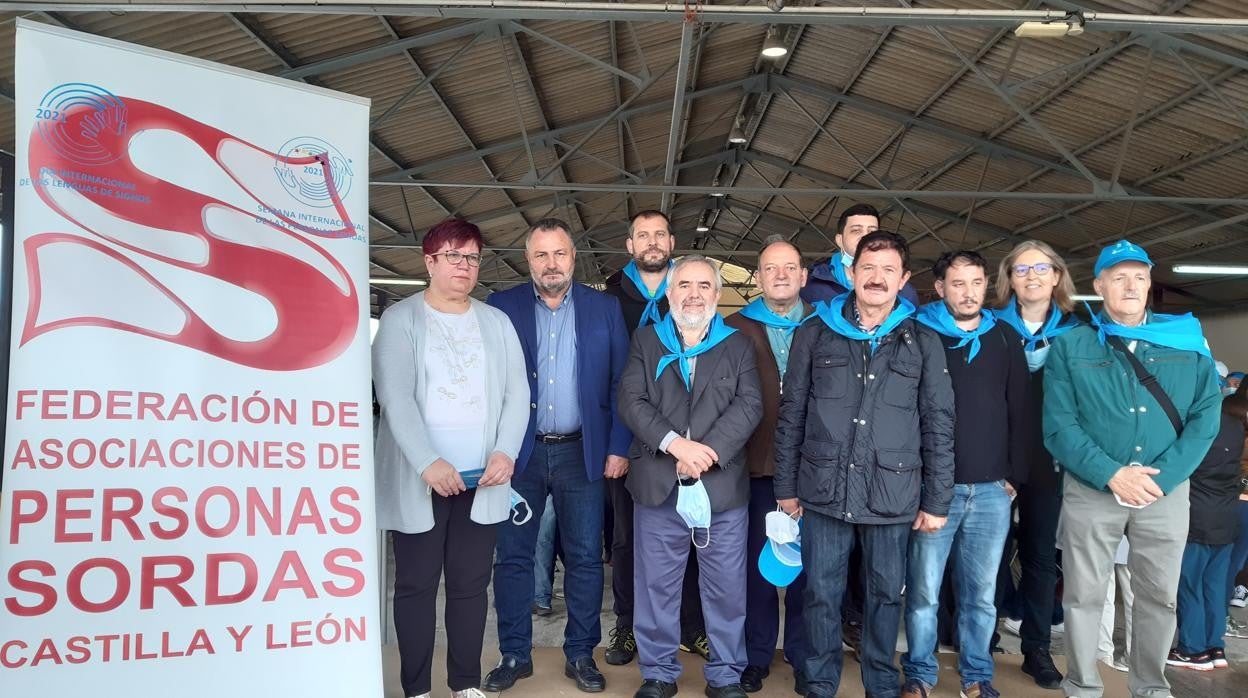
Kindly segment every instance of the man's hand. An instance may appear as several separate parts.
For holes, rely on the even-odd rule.
[[[797,497],[788,499],[777,500],[777,504],[783,512],[791,517],[800,519],[804,514],[804,510]]]
[[[704,471],[696,466],[686,462],[678,460],[676,468],[677,470],[677,475],[682,478],[699,479],[701,475]]]
[[[424,470],[421,476],[422,480],[436,492],[443,497],[449,497],[466,491],[466,486],[456,469],[444,459],[438,458]]]
[[[1124,466],[1118,470],[1108,483],[1110,490],[1129,505],[1140,506],[1150,504],[1163,496],[1163,492],[1153,480],[1151,476],[1161,473],[1158,469],[1148,466]]]
[[[490,456],[484,473],[478,482],[479,487],[498,485],[508,482],[512,477],[514,470],[514,461],[506,455],[495,450]]]
[[[1012,484],[1007,481],[1004,481],[1004,489],[1007,494],[1011,499],[1015,498],[1017,494],[1017,490]]]
[[[944,527],[947,521],[947,516],[936,516],[920,510],[911,529],[913,530],[926,533],[932,533],[937,531]]]
[[[719,460],[714,450],[705,445],[679,436],[667,448],[668,453],[676,458],[678,462],[682,461],[699,469],[699,473],[708,471],[711,466]]]
[[[624,477],[627,473],[629,468],[629,460],[623,457],[614,455],[608,455],[605,462],[604,469],[604,478],[613,479]]]

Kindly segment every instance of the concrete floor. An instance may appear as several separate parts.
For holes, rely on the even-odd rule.
[[[570,679],[563,676],[562,638],[566,615],[562,599],[557,597],[553,603],[554,613],[547,617],[534,617],[535,675],[519,682],[506,693],[507,698],[559,696],[581,696]],[[1248,639],[1227,638],[1226,651],[1231,668],[1205,672],[1171,669],[1167,671],[1175,698],[1248,698]],[[1002,630],[1001,644],[1006,653],[997,659],[998,673],[994,685],[1006,696],[1060,697],[1060,692],[1040,689],[1016,667],[1021,663],[1018,637]],[[608,680],[607,691],[602,696],[630,697],[641,682],[635,662],[622,667],[612,667],[603,662],[601,645],[597,652],[598,665]],[[389,643],[384,646],[385,698],[404,698],[398,679],[398,655],[394,637],[392,617],[387,613]],[[782,660],[777,659],[762,692],[753,695],[763,698],[794,697],[792,672]],[[705,684],[701,674],[702,660],[695,655],[680,653],[685,670],[679,682],[680,695],[701,695]],[[932,698],[957,698],[956,653],[940,653],[941,675],[940,684]],[[450,695],[445,682],[445,644],[440,595],[439,602],[438,653],[434,660],[433,697],[444,698]],[[492,597],[482,659],[483,675],[499,661]],[[856,662],[847,659],[840,694],[841,698],[858,698],[863,695]],[[1128,698],[1125,675],[1102,666],[1106,698]],[[610,571],[607,567],[602,617],[604,645],[615,620],[611,610]],[[1064,669],[1062,635],[1054,634],[1052,649],[1059,669]],[[1248,609],[1233,609],[1234,616],[1242,622],[1248,622]],[[387,598],[392,598],[392,572],[387,582]],[[562,575],[557,573],[555,587],[557,595],[562,586]],[[898,641],[899,652],[905,650],[903,634]],[[1120,648],[1122,627],[1117,631]]]

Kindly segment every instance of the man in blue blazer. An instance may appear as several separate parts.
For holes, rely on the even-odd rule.
[[[494,583],[501,661],[485,678],[482,688],[489,692],[507,690],[519,679],[531,676],[533,569],[538,531],[548,493],[552,496],[566,568],[564,586],[568,617],[565,629],[565,672],[583,692],[605,691],[605,680],[591,656],[601,637],[600,616],[604,578],[601,559],[606,479],[626,476],[631,434],[616,415],[616,392],[629,350],[629,338],[618,299],[572,281],[575,251],[567,222],[547,218],[532,225],[524,241],[532,282],[490,295],[488,303],[508,314],[518,334],[526,360],[532,398],[528,435],[516,462],[511,488],[526,500],[533,515],[522,524],[503,523],[498,530]]]

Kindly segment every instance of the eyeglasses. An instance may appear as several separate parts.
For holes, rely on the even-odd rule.
[[[468,265],[472,267],[479,267],[481,263],[482,257],[479,253],[466,254],[453,250],[428,255],[434,257],[443,256],[445,261],[450,265],[457,266],[463,261],[467,261]]]
[[[1053,269],[1053,263],[1042,262],[1029,265],[1023,264],[1013,265],[1012,270],[1015,277],[1026,277],[1029,271],[1033,271],[1039,276],[1047,276]]]

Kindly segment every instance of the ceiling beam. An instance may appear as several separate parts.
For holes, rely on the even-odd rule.
[[[264,0],[247,2],[175,0],[100,2],[89,0],[17,0],[9,4],[11,10],[41,10],[131,12],[237,12],[302,13],[506,19],[535,19],[581,21],[683,22],[687,9],[682,3],[539,2],[520,0],[379,0],[334,2],[330,0]],[[762,5],[697,5],[699,21],[710,23],[870,25],[964,27],[1013,27],[1024,21],[1065,22],[1069,16],[1065,10],[1036,10],[881,7],[788,6],[777,12]],[[1082,11],[1084,31],[1113,31],[1136,30],[1151,32],[1221,34],[1248,31],[1248,19],[1157,15]]]

